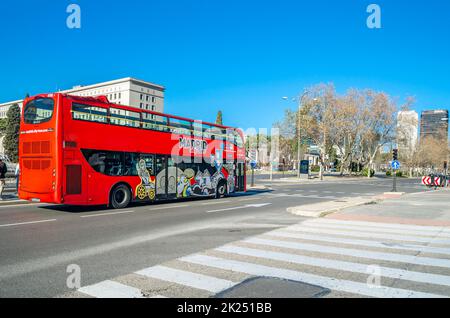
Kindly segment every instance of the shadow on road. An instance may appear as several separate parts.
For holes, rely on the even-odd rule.
[[[60,205],[51,205],[49,206],[43,206],[39,207],[40,209],[51,210],[60,212],[71,213],[85,213],[101,211],[108,210],[114,211],[115,209],[109,208],[105,205],[91,206],[82,206]],[[201,201],[214,200],[209,197],[192,197],[190,198],[181,198],[173,200],[161,200],[153,202],[134,202],[129,205],[126,209],[145,206],[162,206],[170,204],[174,204],[184,202],[190,202]],[[239,193],[228,196],[228,198],[245,197],[253,196],[264,193],[272,192],[274,190],[266,189],[262,190],[256,189],[254,190],[250,190],[244,193]]]

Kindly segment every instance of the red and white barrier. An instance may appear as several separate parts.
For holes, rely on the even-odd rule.
[[[426,186],[432,186],[443,187],[448,186],[445,184],[446,182],[441,185],[441,177],[434,177],[434,181],[433,183],[432,177],[428,176],[424,176],[423,178],[422,176],[422,184]]]

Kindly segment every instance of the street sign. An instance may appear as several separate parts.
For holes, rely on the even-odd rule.
[[[257,164],[258,163],[254,160],[253,159],[250,163],[251,168],[254,169],[256,168]]]
[[[446,182],[442,179],[444,177],[436,176],[426,176],[422,178],[422,184],[426,186],[444,187],[446,186]]]
[[[431,184],[431,177],[429,176],[424,176],[422,179],[422,184],[428,186],[432,185]]]
[[[302,160],[300,166],[300,173],[303,174],[308,174],[309,172],[309,160]]]
[[[398,170],[401,166],[400,162],[396,160],[392,161],[391,165],[394,170]]]

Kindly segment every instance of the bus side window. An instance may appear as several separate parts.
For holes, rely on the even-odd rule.
[[[167,123],[167,117],[146,113],[142,113],[142,116],[143,128],[146,129],[161,131],[166,131],[168,130]]]
[[[103,123],[107,123],[107,109],[99,107],[81,104],[72,103],[72,118],[76,120],[83,120],[87,121]]]
[[[138,176],[137,165],[139,161],[139,154],[135,153],[125,153],[124,156],[124,165],[123,169],[124,171],[123,175],[126,176]]]

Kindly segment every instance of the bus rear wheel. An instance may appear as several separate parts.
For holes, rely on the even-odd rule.
[[[113,189],[111,193],[110,204],[114,209],[121,209],[126,208],[129,204],[131,200],[131,192],[129,188],[129,187],[124,184],[120,184]]]
[[[227,185],[226,181],[222,180],[223,181],[220,181],[217,187],[216,194],[216,198],[222,198],[226,196],[227,194]]]

